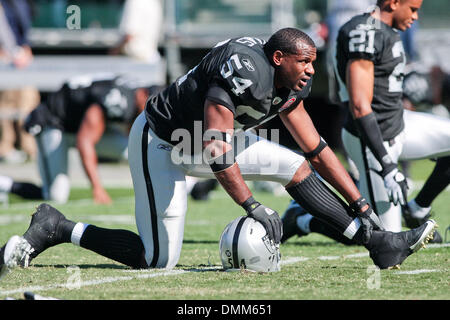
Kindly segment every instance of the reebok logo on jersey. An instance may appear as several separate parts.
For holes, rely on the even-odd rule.
[[[273,210],[269,208],[265,208],[265,212],[269,215],[271,215],[275,212]]]
[[[162,144],[162,143],[158,145],[157,148],[160,149],[167,151],[172,151],[172,146],[171,146],[167,144]]]
[[[252,72],[256,71],[255,70],[255,69],[251,62],[249,61],[251,60],[246,59],[242,59],[242,62],[247,69],[248,70]]]
[[[296,101],[296,97],[294,97],[290,99],[277,111],[280,112],[288,108]]]

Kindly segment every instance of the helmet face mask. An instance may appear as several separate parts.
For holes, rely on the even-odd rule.
[[[279,246],[275,246],[273,242],[269,238],[265,229],[262,224],[250,217],[240,216],[227,225],[222,233],[219,246],[223,268],[228,271],[245,270],[259,272],[275,272],[280,270],[281,254],[280,256]]]

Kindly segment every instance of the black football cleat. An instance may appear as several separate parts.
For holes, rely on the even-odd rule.
[[[47,204],[43,203],[36,208],[36,212],[33,213],[30,225],[26,232],[24,233],[23,238],[30,244],[33,249],[33,251],[30,256],[31,260],[48,248],[64,242],[69,242],[63,240],[63,234],[67,234],[64,229],[70,228],[69,223],[73,228],[74,223],[66,219],[64,215],[56,209]]]
[[[283,243],[292,237],[296,235],[299,237],[307,235],[309,233],[304,232],[298,227],[297,223],[297,219],[299,216],[307,214],[306,210],[305,210],[299,205],[295,202],[292,201],[288,208],[286,210],[282,218],[281,218],[283,225],[283,235],[281,239],[281,243]]]
[[[371,257],[375,265],[382,269],[386,269],[399,268],[402,262],[410,255],[425,247],[425,246],[432,237],[437,225],[434,220],[429,220],[425,223],[417,228],[402,232],[397,233],[386,231],[372,231],[372,236],[369,243],[366,247],[369,251]]]
[[[9,239],[5,246],[0,249],[0,277],[5,274],[10,270],[18,266],[26,268],[33,258],[48,248],[64,242],[68,242],[67,235],[70,237],[71,231],[73,229],[74,223],[66,219],[59,211],[47,204],[41,204],[36,208],[36,212],[32,213],[32,218],[29,227],[22,237],[15,235]],[[62,238],[64,233],[66,236],[66,241]]]
[[[406,227],[411,229],[419,227],[421,225],[430,219],[431,215],[431,209],[430,212],[425,217],[421,218],[416,218],[412,216],[410,208],[408,205],[404,205],[403,207],[402,205],[402,214]],[[442,237],[441,236],[437,230],[434,231],[433,237],[430,241],[430,243],[442,243],[443,241]]]

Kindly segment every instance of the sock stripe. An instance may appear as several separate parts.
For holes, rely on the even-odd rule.
[[[89,225],[90,224],[86,224],[79,222],[78,222],[73,229],[71,235],[71,242],[75,245],[80,246],[80,241],[83,234],[85,230]]]
[[[347,228],[344,232],[344,236],[348,238],[349,239],[353,239],[353,238],[360,227],[361,226],[360,222],[358,218],[355,218]]]

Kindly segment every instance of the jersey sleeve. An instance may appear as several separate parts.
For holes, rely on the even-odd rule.
[[[207,92],[206,99],[210,100],[224,106],[230,110],[235,116],[235,107],[234,103],[229,94],[223,87],[223,85],[217,84],[213,84],[208,90]]]

